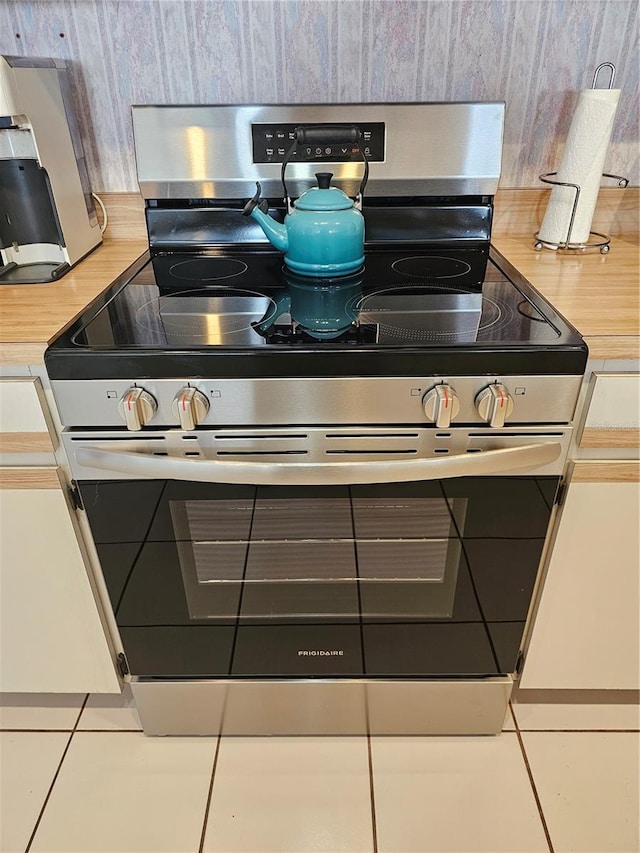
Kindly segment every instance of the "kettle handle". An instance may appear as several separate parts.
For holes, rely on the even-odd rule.
[[[285,176],[286,166],[294,156],[299,144],[320,145],[343,143],[348,143],[357,148],[364,162],[364,173],[355,202],[357,208],[361,210],[364,191],[369,175],[369,162],[361,146],[361,132],[358,126],[342,125],[308,125],[295,127],[295,138],[283,161],[281,171],[281,176],[288,213],[292,208],[290,196],[286,185]]]

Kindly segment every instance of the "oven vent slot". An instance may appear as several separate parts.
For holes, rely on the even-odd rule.
[[[418,438],[419,434],[414,432],[410,433],[389,433],[366,432],[362,433],[326,433],[326,439],[365,439],[398,438],[403,439],[414,438]]]
[[[151,436],[145,433],[143,436],[139,435],[133,436],[128,435],[118,436],[109,436],[107,441],[111,442],[120,441],[120,442],[135,441],[139,442],[142,439],[145,443],[149,441],[165,441],[165,435]],[[95,442],[101,440],[99,437],[93,436],[84,436],[82,437],[71,437],[71,442],[81,442],[95,444]]]
[[[514,438],[520,438],[524,437],[537,438],[564,437],[564,432],[536,432],[521,431],[517,432],[499,433],[501,439]],[[470,432],[469,434],[470,438],[478,438],[482,437],[495,438],[497,434],[494,430],[494,432]]]
[[[377,448],[373,449],[333,449],[324,451],[326,455],[400,455],[398,454],[408,455],[417,454],[417,449],[392,449],[394,448],[384,449]]]
[[[285,433],[281,434],[267,434],[257,433],[253,434],[250,433],[246,434],[223,434],[215,435],[213,439],[222,441],[225,440],[280,440],[307,439],[309,435],[305,434],[289,434]]]
[[[434,448],[433,453],[438,454],[445,454],[449,453],[449,449],[447,448]]]
[[[308,451],[304,450],[235,450],[237,451],[230,450],[228,451],[217,451],[216,456],[290,456],[294,455],[298,456],[303,455],[307,455]]]

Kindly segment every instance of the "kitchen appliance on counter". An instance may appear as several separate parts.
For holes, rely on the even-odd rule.
[[[503,104],[450,104],[138,107],[133,112],[138,173],[145,204],[150,249],[47,348],[45,362],[64,428],[63,440],[79,508],[95,545],[121,648],[120,658],[147,734],[282,733],[490,733],[500,731],[540,578],[540,567],[565,465],[587,349],[581,337],[490,246],[493,201],[500,170]],[[254,220],[240,215],[259,180],[272,217],[284,221],[280,167],[300,126],[355,126],[371,168],[364,205],[365,258],[363,267],[345,276],[313,278],[290,272]],[[363,171],[359,152],[327,142],[298,149],[289,185],[294,196],[306,190],[318,166],[331,169],[334,185],[354,197]]]
[[[101,233],[90,188],[83,147],[71,99],[68,63],[58,59],[0,56],[0,283],[16,284],[52,282],[58,279],[101,242]]]

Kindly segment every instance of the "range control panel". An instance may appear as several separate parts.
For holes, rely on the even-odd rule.
[[[125,379],[77,380],[52,380],[52,387],[61,421],[65,427],[126,427],[131,430],[179,427],[191,431],[200,424],[210,427],[228,426],[249,427],[282,424],[293,425],[432,424],[437,430],[472,425],[491,430],[520,425],[571,423],[581,383],[581,376],[509,376],[397,377],[371,377],[288,379],[146,379],[140,382]]]
[[[299,124],[252,124],[253,163],[282,163],[295,139],[295,131]],[[327,143],[320,145],[307,145],[299,144],[291,162],[315,162],[319,161],[340,162],[362,161],[357,148],[349,143]],[[360,129],[362,150],[369,161],[382,162],[385,158],[385,122],[357,124]],[[332,123],[332,126],[353,127],[347,123],[340,124]]]

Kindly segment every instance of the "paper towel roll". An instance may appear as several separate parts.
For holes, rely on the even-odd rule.
[[[581,91],[568,133],[561,162],[554,180],[569,182],[580,186],[580,194],[573,225],[568,243],[587,243],[589,235],[620,93],[620,89],[589,89]],[[571,187],[556,187],[552,190],[541,228],[537,239],[552,244],[566,243],[576,191]]]

